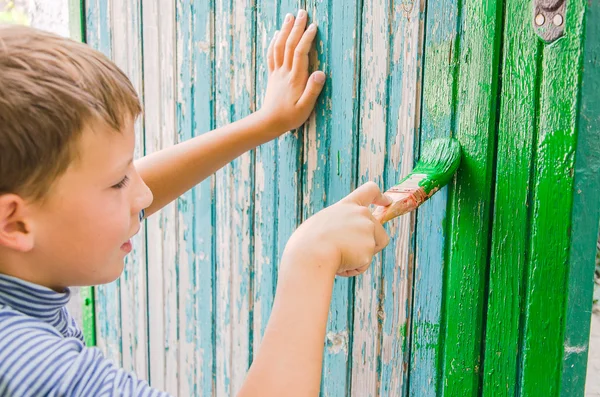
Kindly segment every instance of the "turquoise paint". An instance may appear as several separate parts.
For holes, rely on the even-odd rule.
[[[186,383],[187,390],[194,395],[198,395],[200,390],[211,390],[209,379],[199,379],[198,373],[202,374],[208,368],[200,368],[199,361],[208,358],[210,363],[212,356],[212,348],[208,355],[203,353],[197,344],[201,340],[196,334],[202,332],[198,325],[199,321],[196,305],[200,304],[196,291],[199,285],[211,292],[210,284],[201,283],[202,275],[199,270],[195,233],[196,219],[196,214],[202,211],[211,211],[211,207],[195,209],[197,190],[201,187],[197,187],[181,195],[177,201],[177,206],[179,217],[178,227],[183,231],[183,238],[185,246],[185,252],[178,251],[178,262],[180,266],[184,266],[181,256],[185,256],[186,272],[190,280],[181,280],[182,284],[187,285],[185,290],[179,292],[179,310],[183,312],[186,318],[185,328],[180,329],[180,338],[187,343],[186,350],[193,346],[194,358],[179,368],[180,383]],[[194,126],[195,122],[195,102],[197,98],[195,94],[197,45],[195,45],[196,14],[193,9],[194,5],[190,4],[186,1],[178,0],[176,6],[176,37],[178,41],[177,52],[178,60],[176,74],[181,84],[177,88],[176,117],[178,141],[181,142],[192,138],[196,133]],[[209,373],[213,372],[211,365]],[[198,28],[206,28],[205,25]],[[180,354],[186,354],[183,350]]]
[[[390,3],[395,7],[391,12],[389,46],[389,70],[387,84],[387,126],[386,151],[384,175],[384,186],[390,187],[401,178],[401,169],[405,167],[410,168],[413,164],[413,156],[405,156],[408,150],[414,150],[418,135],[418,119],[407,126],[399,115],[403,107],[407,107],[406,116],[411,120],[417,116],[420,103],[418,95],[421,81],[422,44],[419,37],[420,31],[413,31],[413,24],[418,23],[422,29],[424,15],[419,0],[411,3],[403,4]],[[397,222],[387,224],[392,236],[389,246],[382,253],[382,285],[383,299],[381,305],[386,315],[381,320],[381,344],[387,338],[392,338],[391,349],[393,353],[389,360],[379,357],[380,396],[408,395],[408,372],[410,356],[408,329],[411,321],[412,283],[410,276],[413,269],[401,274],[398,261],[406,261],[407,268],[414,267],[415,254],[414,249],[414,213],[409,216],[410,222],[409,236],[403,236],[404,231],[393,229]],[[399,283],[408,278],[408,295],[405,301],[399,295]],[[403,241],[408,241],[408,250],[402,258],[398,258],[396,247]],[[389,313],[396,313],[402,308],[406,312],[408,319],[401,319]],[[414,89],[404,89],[408,81],[414,81]],[[416,137],[413,142],[409,141],[408,136]],[[398,133],[406,134],[399,140]],[[400,159],[396,164],[395,158]]]
[[[254,339],[253,354],[256,354],[257,343],[261,340],[265,331],[273,302],[275,290],[277,269],[277,254],[276,249],[277,235],[273,225],[276,221],[278,193],[277,168],[277,141],[272,141],[261,146],[256,149],[256,162],[255,175],[256,179],[255,198],[255,221],[254,225],[255,243],[254,270],[254,289],[253,293],[254,307],[253,325]],[[275,32],[279,27],[280,18],[277,5],[267,1],[256,1],[256,30],[257,34],[256,55],[256,98],[257,108],[261,107],[268,80],[267,59],[267,48]]]
[[[195,316],[198,322],[195,334],[195,340],[197,360],[196,365],[196,389],[201,396],[214,394],[215,350],[215,331],[214,327],[216,298],[215,277],[215,256],[214,251],[216,246],[215,223],[214,177],[210,177],[193,189],[194,209],[195,207],[193,230],[193,245],[198,287],[194,292]],[[215,76],[214,59],[214,0],[199,2],[190,2],[191,19],[190,23],[192,52],[192,68],[191,73],[193,77],[190,90],[193,135],[196,136],[214,129],[215,122],[214,105],[214,80]]]
[[[304,206],[303,217],[306,218],[322,208],[336,202],[348,194],[356,184],[356,163],[354,150],[357,140],[358,101],[356,100],[358,88],[356,57],[352,55],[356,49],[356,42],[360,37],[360,25],[359,2],[329,2],[321,0],[310,0],[305,4],[312,19],[318,23],[319,30],[316,38],[317,62],[315,66],[322,70],[329,76],[316,108],[316,117],[309,121],[308,131],[313,130],[316,136],[305,138],[303,180],[303,188]],[[350,386],[351,356],[351,349],[325,349],[323,369],[323,381],[322,394],[326,396],[339,396],[347,394]],[[336,334],[350,331],[352,324],[353,280],[345,279],[337,279],[335,283],[327,331]],[[349,159],[349,166],[344,168],[339,176],[334,172],[338,150],[344,158]],[[309,150],[316,150],[316,159],[313,159],[314,172],[311,168]],[[352,339],[351,334],[348,343],[351,347]]]
[[[229,330],[230,320],[229,301],[231,296],[230,283],[227,279],[228,275],[227,269],[231,261],[231,246],[232,242],[230,221],[232,214],[231,189],[229,182],[232,165],[227,165],[216,173],[215,185],[216,207],[215,224],[222,227],[216,227],[215,256],[216,265],[215,282],[215,341],[216,345],[214,365],[216,385],[215,391],[217,395],[231,395],[230,382],[231,353],[228,343],[232,338]],[[232,66],[231,54],[232,48],[232,37],[228,35],[229,23],[229,11],[230,3],[223,0],[215,0],[215,72],[219,70],[219,75],[215,80],[215,128],[229,123],[232,118],[231,104],[235,100],[231,96],[232,77],[230,73]]]
[[[217,173],[216,184],[217,207],[216,216],[217,233],[216,250],[217,269],[216,330],[216,394],[233,394],[231,388],[240,386],[251,360],[252,322],[252,284],[251,273],[253,262],[253,220],[254,205],[252,200],[247,200],[254,195],[254,153],[249,153],[235,160]],[[216,102],[216,128],[248,115],[254,108],[254,79],[255,67],[253,58],[254,20],[254,8],[239,2],[221,0],[215,3],[215,67],[220,73],[215,80]]]
[[[414,291],[412,313],[412,328],[410,374],[410,395],[429,396],[437,396],[439,391],[437,381],[440,371],[439,365],[441,344],[440,324],[441,326],[443,279],[446,244],[445,233],[447,226],[446,216],[448,201],[448,187],[445,187],[420,207],[417,213],[416,230],[416,254],[414,276]],[[450,136],[453,129],[453,110],[452,97],[455,85],[456,55],[452,50],[457,32],[458,5],[457,1],[443,1],[439,2],[428,2],[426,12],[424,55],[422,108],[420,139],[421,143],[433,138]]]
[[[249,170],[240,157],[232,162],[234,198],[237,208],[238,216],[234,216],[232,231],[238,238],[232,242],[239,245],[239,249],[233,251],[238,253],[232,257],[233,272],[237,273],[241,279],[236,303],[242,315],[237,322],[246,328],[246,335],[242,334],[243,343],[247,344],[247,350],[242,357],[236,357],[234,363],[243,360],[244,365],[236,366],[236,387],[240,386],[252,361],[253,319],[252,292],[253,279],[252,274],[254,258],[254,200],[248,200],[248,197],[254,197],[255,191],[254,177],[255,169],[255,151],[251,152],[243,156],[249,157]],[[232,52],[235,96],[233,103],[233,117],[231,121],[239,120],[248,115],[256,108],[255,95],[256,86],[255,75],[256,67],[254,53],[256,32],[255,27],[255,8],[251,2],[244,5],[234,1],[231,5],[231,12],[235,14],[235,24],[242,27],[239,34],[234,31],[234,36]],[[238,18],[240,6],[245,8],[243,14]],[[247,76],[252,76],[252,83],[248,85]],[[244,309],[248,311],[248,319],[245,318]],[[239,223],[234,220],[241,215]],[[247,56],[243,57],[243,51],[247,51]],[[243,176],[244,172],[248,172],[248,176]]]
[[[112,283],[95,287],[96,327],[96,341],[98,345],[104,347],[107,357],[112,360],[118,365],[122,365],[122,350],[120,296],[119,280]],[[112,57],[112,37],[110,27],[110,17],[108,0],[96,0],[95,4],[88,1],[86,5],[86,42],[109,57]]]
[[[375,43],[384,37],[390,23],[390,14],[376,11],[382,4],[371,0],[365,0],[360,11],[361,27],[356,33],[360,40],[357,46],[358,79],[357,83],[357,123],[358,135],[356,143],[358,153],[356,158],[357,186],[369,181],[373,181],[384,190],[385,168],[384,162],[387,132],[386,123],[394,112],[395,108],[385,109],[388,90],[386,73],[389,68],[389,52],[384,41],[379,44],[381,50],[377,51]],[[383,319],[381,314],[382,266],[383,254],[375,256],[367,275],[354,279],[353,326],[349,341],[351,351],[352,391],[354,395],[374,396],[378,394],[378,381],[381,376],[381,362],[377,354],[382,345],[380,331]],[[389,9],[392,3],[384,0],[382,8]],[[355,374],[361,374],[364,380],[357,382]],[[368,339],[367,335],[378,335]],[[397,277],[392,276],[392,280],[397,281]],[[390,245],[387,250],[394,250]],[[360,354],[356,351],[360,346]],[[389,317],[395,317],[388,312]]]

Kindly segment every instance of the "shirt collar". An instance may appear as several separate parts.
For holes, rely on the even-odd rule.
[[[70,296],[70,291],[67,287],[64,292],[60,293],[48,288],[25,281],[11,276],[0,274],[0,304],[8,306],[20,312],[35,318],[46,319],[55,315],[69,302]]]

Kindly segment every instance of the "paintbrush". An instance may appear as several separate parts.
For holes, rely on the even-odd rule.
[[[461,158],[461,148],[457,140],[452,138],[437,138],[424,143],[420,159],[410,174],[393,187],[384,193],[394,201],[389,206],[383,207],[379,206],[373,211],[373,216],[383,224],[394,218],[414,210],[449,182],[459,166]]]

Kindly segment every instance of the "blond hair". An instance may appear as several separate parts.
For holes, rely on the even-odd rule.
[[[119,132],[127,116],[136,118],[141,112],[140,101],[130,81],[118,67],[101,53],[82,43],[28,27],[14,26],[0,26],[0,194],[15,193],[33,199],[41,199],[51,185],[67,168],[76,155],[75,144],[85,124],[100,120]]]

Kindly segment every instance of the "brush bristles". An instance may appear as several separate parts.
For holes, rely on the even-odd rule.
[[[434,193],[449,182],[459,166],[461,158],[461,150],[460,145],[456,139],[450,138],[439,138],[426,142],[424,145],[420,159],[410,175],[403,180],[409,179],[411,175],[420,174],[424,175],[419,184],[428,196]]]

